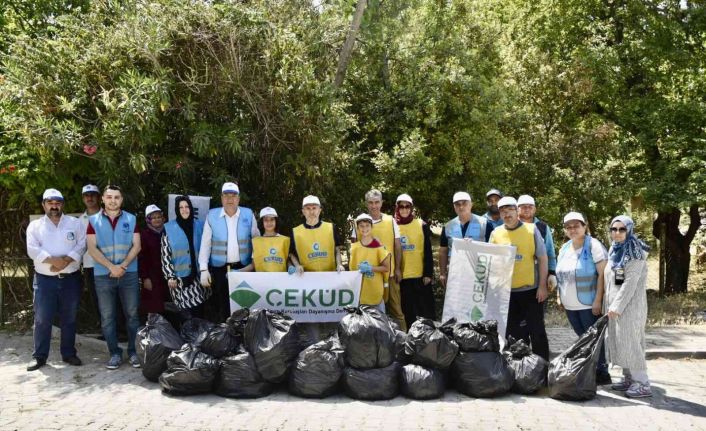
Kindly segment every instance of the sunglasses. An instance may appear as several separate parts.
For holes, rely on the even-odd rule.
[[[611,227],[610,230],[612,232],[620,232],[622,233],[627,232],[627,228],[623,227],[618,228],[614,227]]]
[[[398,208],[401,209],[410,209],[413,207],[410,205],[398,205]]]

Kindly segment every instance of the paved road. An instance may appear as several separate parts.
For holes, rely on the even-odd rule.
[[[73,368],[62,363],[56,349],[59,340],[54,340],[49,365],[30,374],[24,370],[31,353],[31,336],[0,333],[0,430],[29,429],[125,429],[129,430],[248,429],[345,429],[355,430],[374,429],[470,429],[503,429],[530,430],[534,429],[615,430],[637,429],[706,430],[706,361],[654,359],[648,362],[655,395],[651,400],[628,400],[608,390],[601,390],[595,400],[583,403],[554,401],[545,395],[529,396],[508,395],[497,399],[473,399],[449,390],[442,400],[420,402],[399,397],[387,402],[359,402],[338,395],[318,402],[290,396],[284,390],[260,400],[233,400],[211,395],[178,398],[162,394],[158,384],[146,381],[138,370],[123,365],[118,371],[104,369],[105,349],[102,343],[84,340],[78,352],[86,365]]]

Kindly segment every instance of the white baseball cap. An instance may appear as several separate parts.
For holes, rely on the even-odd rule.
[[[320,206],[322,206],[318,197],[312,195],[308,195],[303,199],[302,203],[302,207],[303,207],[310,204],[314,204]]]
[[[373,223],[373,219],[372,218],[369,214],[365,213],[361,213],[358,217],[357,215],[356,220],[355,218],[356,225],[361,221],[367,221],[371,223],[372,224]]]
[[[91,193],[93,192],[101,194],[100,193],[99,189],[96,185],[90,184],[83,186],[82,190],[82,194]]]
[[[64,199],[62,194],[57,189],[49,188],[51,189],[46,189],[43,194],[43,200],[58,200],[63,201]]]
[[[533,197],[529,195],[521,195],[517,200],[517,205],[531,205],[535,206],[535,201]]]
[[[467,200],[468,201],[472,201],[470,194],[466,192],[456,192],[453,196],[452,202],[455,203],[459,201],[463,201]]]
[[[275,209],[271,207],[265,207],[260,210],[259,217],[262,218],[267,216],[272,217],[278,217],[278,215]]]
[[[565,215],[563,219],[563,223],[565,224],[570,221],[574,221],[574,220],[582,222],[584,224],[586,224],[585,220],[582,214],[578,212],[570,212]]]
[[[404,202],[408,202],[413,205],[413,201],[410,195],[406,194],[401,194],[397,197],[396,202],[397,203],[398,203],[402,201]]]
[[[222,189],[222,193],[232,193],[239,194],[239,189],[238,185],[232,182],[227,182],[223,184]]]
[[[488,198],[491,196],[496,195],[500,197],[501,198],[504,196],[502,192],[499,190],[495,188],[491,188],[486,194],[486,198]]]
[[[510,206],[517,207],[517,200],[513,197],[509,196],[505,196],[499,200],[497,205],[499,209],[505,206]]]
[[[161,212],[161,210],[157,205],[151,204],[152,205],[148,205],[145,210],[145,216],[149,216],[151,214],[155,212]]]

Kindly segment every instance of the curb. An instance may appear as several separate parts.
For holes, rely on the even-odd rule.
[[[646,359],[668,359],[672,360],[681,359],[706,359],[706,351],[699,351],[677,350],[646,350]]]

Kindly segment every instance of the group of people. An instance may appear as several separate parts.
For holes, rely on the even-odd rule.
[[[239,185],[228,181],[221,187],[221,207],[210,209],[204,221],[198,220],[188,195],[175,198],[175,219],[165,223],[164,213],[154,204],[145,210],[146,228],[138,229],[136,216],[122,209],[123,194],[118,186],[107,185],[101,194],[94,184],[82,188],[86,211],[79,219],[63,214],[63,196],[55,188],[44,191],[42,205],[46,215],[30,224],[27,231],[28,253],[35,263],[34,298],[34,354],[27,371],[36,370],[47,363],[53,316],[59,312],[61,324],[61,356],[70,365],[82,365],[74,346],[77,312],[83,282],[95,295],[103,333],[111,355],[105,367],[116,370],[123,362],[116,329],[119,303],[124,314],[128,336],[127,359],[134,368],[140,366],[134,347],[141,314],[164,311],[164,302],[170,299],[186,316],[201,317],[220,324],[230,315],[227,275],[230,271],[287,272],[293,276],[308,271],[344,271],[341,256],[344,243],[334,225],[321,219],[322,206],[318,196],[306,196],[302,202],[303,223],[293,229],[291,238],[280,233],[277,210],[263,207],[257,218],[251,209],[241,206]],[[445,289],[454,240],[471,240],[516,247],[506,335],[529,342],[534,352],[548,360],[549,348],[544,322],[545,301],[555,289],[577,336],[586,332],[602,314],[608,314],[607,360],[623,368],[624,378],[612,387],[631,397],[651,396],[644,355],[644,330],[647,310],[645,293],[647,246],[634,235],[634,223],[626,216],[615,217],[609,226],[612,243],[608,252],[597,239],[590,236],[582,213],[569,212],[562,222],[567,241],[556,254],[551,228],[536,216],[535,200],[527,194],[516,199],[491,188],[486,195],[487,213],[482,216],[472,214],[473,200],[467,192],[456,192],[451,199],[456,216],[442,226],[439,253],[439,283]],[[435,302],[432,287],[434,272],[430,226],[415,215],[413,197],[403,193],[396,198],[393,216],[382,213],[382,192],[372,189],[364,195],[368,212],[356,216],[350,238],[349,269],[363,274],[359,303],[375,306],[388,313],[405,330],[418,317],[435,318]],[[602,351],[596,379],[599,384],[611,384],[606,357]]]

